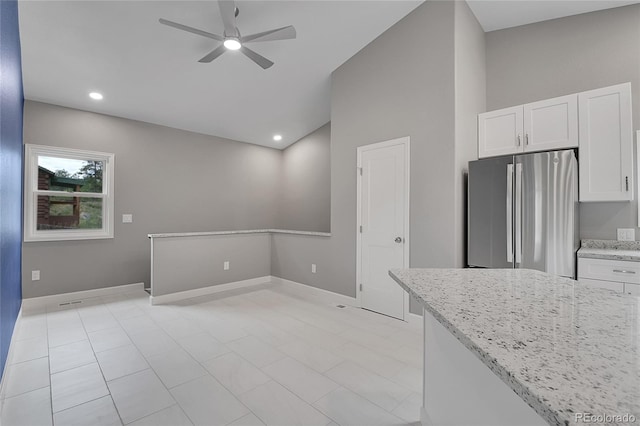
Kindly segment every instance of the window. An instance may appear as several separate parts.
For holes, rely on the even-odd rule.
[[[25,148],[25,242],[34,241],[46,241],[113,238],[113,176],[114,154],[27,144]]]

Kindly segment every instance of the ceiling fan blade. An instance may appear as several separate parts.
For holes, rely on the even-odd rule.
[[[162,24],[178,29],[219,41],[224,41],[224,38],[221,36],[191,27],[171,21],[161,18],[158,21]]]
[[[272,41],[279,40],[292,39],[296,38],[296,30],[292,25],[284,27],[259,33],[248,35],[241,38],[241,43],[254,42]]]
[[[236,8],[234,0],[219,0],[218,2],[221,15],[225,31],[225,36],[238,36],[238,32],[236,26],[236,18],[235,14]]]
[[[271,67],[274,63],[261,55],[250,49],[245,46],[240,47],[240,51],[253,61],[264,69]]]
[[[209,63],[221,55],[227,50],[224,46],[225,45],[221,45],[215,49],[199,60],[198,62],[203,63]]]

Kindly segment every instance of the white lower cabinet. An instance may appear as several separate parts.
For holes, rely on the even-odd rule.
[[[602,288],[612,290],[616,292],[624,292],[624,283],[608,281],[583,278],[578,277],[578,280],[583,283],[588,285],[589,287],[598,288]]]
[[[591,287],[603,288],[622,293],[622,292],[634,295],[640,295],[640,262],[584,258],[578,258],[578,280],[583,283]]]

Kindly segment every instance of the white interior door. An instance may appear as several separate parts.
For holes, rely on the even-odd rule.
[[[397,318],[404,319],[408,304],[408,298],[405,291],[389,277],[388,270],[394,268],[408,267],[408,138],[396,140],[358,148],[360,173],[359,186],[359,249],[359,281],[358,289],[361,307]]]

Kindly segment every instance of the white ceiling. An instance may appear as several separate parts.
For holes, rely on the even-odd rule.
[[[605,9],[623,6],[640,2],[640,0],[627,1],[621,0],[467,0],[470,7],[483,28],[486,32],[569,16]]]
[[[421,1],[239,1],[238,27],[244,35],[294,24],[298,39],[251,44],[251,48],[276,63],[265,71],[238,52],[227,52],[209,64],[197,63],[200,58],[217,46],[219,42],[161,25],[157,19],[164,18],[218,34],[224,32],[216,1],[42,1],[20,1],[19,8],[25,98],[144,121],[245,142],[281,148],[286,147],[330,120],[330,73],[416,7]],[[87,96],[90,91],[102,92],[105,99],[97,103]],[[277,144],[271,137],[280,132],[284,139]]]
[[[197,63],[200,58],[217,46],[218,42],[158,24],[158,18],[164,18],[218,34],[223,32],[216,1],[62,1],[52,0],[40,1],[20,0],[19,7],[25,97],[29,99],[128,118],[276,148],[284,148],[330,120],[330,74],[345,61],[419,5],[422,1],[388,0],[328,1],[324,0],[254,1],[237,1],[240,12],[237,25],[244,35],[294,24],[298,39],[252,44],[253,49],[276,63],[265,71],[238,52],[228,52],[209,64]],[[487,31],[611,7],[640,1],[470,0],[470,5],[483,27]],[[104,100],[97,102],[87,97],[90,91],[103,92]],[[282,133],[282,142],[273,142],[272,135]]]

